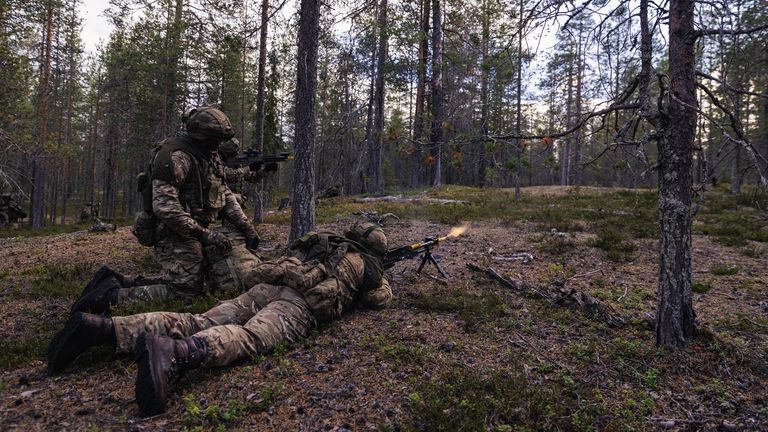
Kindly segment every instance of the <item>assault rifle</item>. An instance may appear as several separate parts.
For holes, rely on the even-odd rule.
[[[257,149],[251,148],[229,160],[224,162],[226,166],[236,168],[245,166],[249,166],[252,171],[258,170],[263,165],[273,163],[284,162],[294,159],[293,155],[287,152],[283,152],[270,155],[265,155]]]
[[[421,242],[402,246],[388,250],[382,264],[385,269],[391,268],[397,262],[418,257],[419,255],[423,255],[420,265],[417,270],[417,274],[421,272],[428,261],[435,267],[442,277],[446,278],[450,277],[445,271],[437,260],[432,254],[431,250],[441,242],[446,240],[449,236],[441,237],[427,237]]]

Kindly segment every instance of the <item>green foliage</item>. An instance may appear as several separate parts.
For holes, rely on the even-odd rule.
[[[732,195],[719,191],[714,191],[705,195],[705,202],[696,218],[699,223],[694,225],[694,232],[712,237],[715,242],[728,246],[751,246],[756,253],[758,245],[749,245],[749,241],[767,243],[768,239],[768,228],[763,216],[768,200],[768,193],[754,188],[748,188],[745,192],[739,195]]]
[[[604,250],[606,258],[612,261],[624,261],[630,258],[635,249],[635,246],[629,237],[622,231],[604,226],[598,228],[596,238],[592,238],[587,241],[587,245]]]
[[[474,331],[482,323],[494,320],[509,313],[504,302],[496,293],[485,291],[478,293],[471,293],[458,289],[444,289],[430,292],[419,292],[413,300],[416,307],[421,310],[440,312],[458,312],[463,322],[463,329],[468,332]]]
[[[494,372],[486,376],[474,370],[465,368],[446,373],[442,376],[417,382],[415,390],[409,397],[412,417],[410,427],[414,429],[436,431],[514,430],[523,431],[569,429],[569,416],[573,402],[569,392],[562,392],[557,386],[550,388],[537,385],[529,382],[516,366],[510,368],[513,372]],[[589,419],[584,423],[592,423]]]
[[[691,285],[691,291],[698,293],[706,293],[710,291],[712,287],[713,281],[711,280],[707,280],[703,281],[693,281]]]
[[[236,424],[241,419],[251,414],[265,411],[277,401],[281,395],[284,387],[280,381],[261,389],[257,398],[253,398],[253,400],[243,401],[236,400],[231,402],[225,407],[214,404],[204,406],[200,404],[200,399],[192,394],[187,394],[183,399],[185,408],[183,419],[186,431],[209,430],[224,431]]]
[[[49,296],[62,297],[71,297],[79,295],[83,287],[92,273],[90,266],[80,263],[73,264],[38,264],[26,270],[25,274],[31,276],[32,280],[31,288],[21,294],[34,299],[44,298]]]
[[[569,238],[562,236],[545,236],[543,241],[538,246],[539,251],[555,256],[562,256],[571,252],[576,246],[576,242]]]
[[[739,267],[733,267],[723,264],[717,264],[710,267],[710,273],[720,276],[734,275],[739,272]]]
[[[765,246],[757,244],[749,244],[743,248],[743,255],[753,258],[759,258],[764,257],[766,250]]]

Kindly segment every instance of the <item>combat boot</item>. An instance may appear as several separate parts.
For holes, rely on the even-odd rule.
[[[117,297],[117,291],[124,285],[125,277],[106,266],[103,266],[86,286],[80,296],[71,307],[70,313],[85,312],[97,314],[101,314],[108,313],[110,309],[110,303],[116,303]]]
[[[112,319],[98,315],[82,313],[75,313],[70,318],[63,329],[54,336],[48,348],[48,373],[52,375],[62,371],[78,356],[91,347],[101,345],[116,346],[116,337],[114,325]]]
[[[146,417],[156,415],[164,412],[168,393],[171,382],[181,372],[197,368],[201,365],[207,354],[205,342],[195,336],[178,339],[146,333],[142,333],[137,340],[134,350],[134,358],[138,364],[138,371],[136,379],[135,394],[140,411],[140,415]]]

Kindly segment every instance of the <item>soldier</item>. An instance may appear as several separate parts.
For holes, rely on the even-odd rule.
[[[115,347],[117,352],[126,353],[132,352],[137,362],[136,397],[142,415],[155,415],[164,411],[170,381],[178,373],[200,367],[218,367],[268,352],[281,342],[294,342],[305,336],[314,325],[337,318],[358,303],[375,309],[382,307],[393,298],[390,286],[382,271],[381,260],[387,252],[387,239],[382,229],[374,224],[365,223],[353,226],[343,237],[330,233],[310,233],[295,242],[289,249],[287,255],[273,262],[261,263],[253,268],[253,278],[259,282],[248,291],[234,299],[223,302],[202,314],[159,312],[112,318],[80,313],[73,315],[64,328],[53,339],[48,350],[48,371],[52,374],[60,372],[79,355],[92,346],[106,345]]]
[[[202,294],[206,266],[211,288],[240,293],[250,286],[241,276],[244,271],[259,263],[258,258],[249,251],[257,249],[259,236],[226,184],[223,165],[217,151],[221,143],[231,138],[234,134],[229,120],[223,112],[213,107],[202,107],[191,111],[186,122],[186,132],[164,140],[154,149],[145,197],[145,210],[137,215],[134,233],[142,244],[154,246],[155,257],[162,267],[162,277],[151,279],[125,277],[105,267],[99,271],[73,306],[71,312],[106,313],[112,305],[130,302],[165,300],[171,298],[190,299]]]
[[[277,171],[278,165],[274,162],[263,165],[256,171],[251,170],[249,166],[241,167],[231,167],[226,165],[231,160],[243,152],[243,147],[241,142],[237,138],[233,138],[221,145],[219,153],[225,165],[224,169],[228,187],[236,196],[242,208],[247,208],[247,201],[243,195],[245,191],[245,182],[257,183],[263,179],[268,173]]]
[[[0,226],[14,224],[24,219],[27,215],[20,207],[17,201],[9,194],[3,194],[0,198]]]
[[[10,210],[11,196],[7,194],[2,194],[4,195],[0,195],[0,226],[4,226],[10,223]]]

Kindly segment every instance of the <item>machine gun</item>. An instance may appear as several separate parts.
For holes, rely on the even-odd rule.
[[[236,168],[247,166],[253,171],[258,170],[262,165],[273,163],[284,162],[294,159],[293,155],[287,152],[283,152],[270,155],[265,155],[257,149],[251,148],[246,150],[242,153],[224,162],[225,166]]]
[[[418,257],[420,255],[422,255],[422,260],[416,272],[420,274],[424,267],[428,262],[435,266],[440,275],[445,278],[449,277],[436,258],[432,255],[431,250],[441,242],[449,238],[449,236],[441,237],[427,237],[421,242],[402,246],[388,250],[382,264],[385,269],[389,269],[397,262]]]

